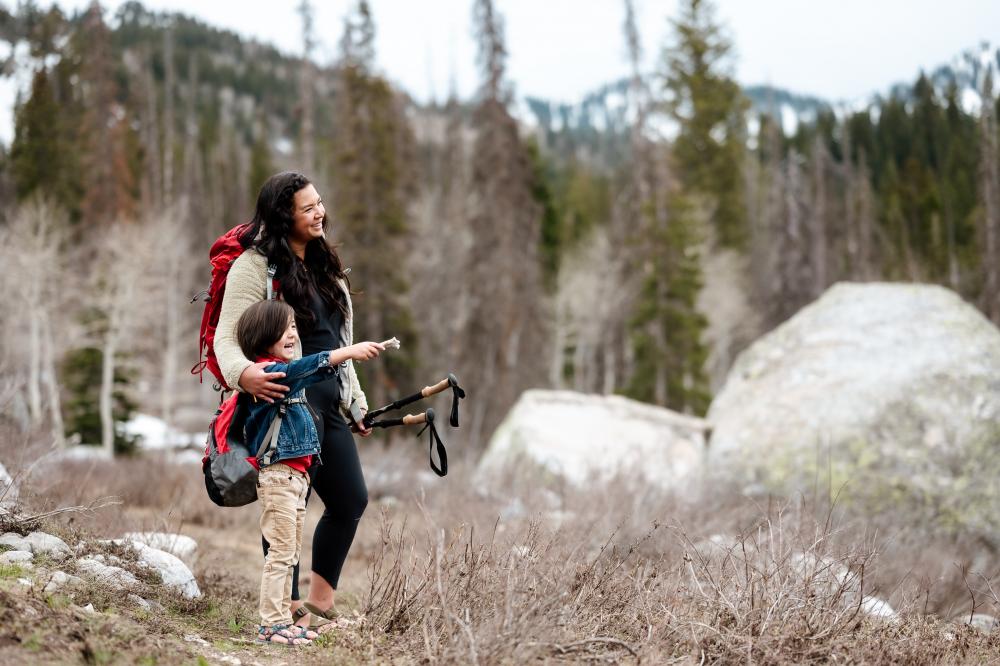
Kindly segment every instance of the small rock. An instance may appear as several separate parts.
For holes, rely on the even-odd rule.
[[[862,600],[862,610],[870,617],[880,618],[892,622],[899,622],[898,615],[888,602],[878,598],[869,596],[865,596]]]
[[[16,564],[20,565],[29,562],[33,559],[33,555],[31,552],[22,550],[12,550],[0,554],[0,564]]]
[[[8,532],[0,536],[0,546],[7,546],[14,550],[25,551],[31,551],[31,545],[24,537],[12,532]]]
[[[56,571],[51,574],[48,582],[43,590],[45,594],[52,594],[67,585],[77,585],[83,582],[79,577],[68,574],[62,571]]]
[[[193,574],[187,566],[177,557],[171,554],[138,542],[133,542],[133,546],[138,553],[140,563],[157,571],[160,575],[163,584],[178,591],[187,598],[197,598],[201,596],[200,590]]]
[[[31,546],[32,552],[37,555],[43,554],[57,560],[61,560],[71,556],[72,552],[68,545],[61,539],[57,537],[43,532],[36,531],[29,534],[26,539]]]
[[[31,579],[25,578],[18,578],[17,581],[20,585],[27,587],[32,587],[33,583]]]
[[[193,563],[197,550],[197,542],[192,538],[183,534],[156,532],[131,532],[124,535],[124,540],[138,542],[174,555],[189,565]]]
[[[151,611],[153,607],[151,603],[145,599],[135,594],[129,594],[127,598],[138,606],[147,611]]]
[[[241,666],[242,664],[241,660],[233,656],[229,655],[219,655],[217,658],[218,661],[222,663],[229,664],[232,666]]]
[[[977,613],[968,618],[963,619],[965,623],[981,631],[989,633],[997,629],[1000,624],[1000,620],[990,614]]]
[[[13,478],[9,473],[4,465],[0,462],[0,504],[7,506],[12,506],[16,504],[19,496],[19,489]]]
[[[210,644],[205,640],[196,634],[186,634],[183,638],[184,641],[204,646],[209,646]]]
[[[86,606],[82,607],[83,611],[89,614],[95,614],[97,613],[92,603],[88,603]]]
[[[82,572],[102,581],[107,583],[116,589],[121,589],[125,587],[137,586],[139,582],[134,575],[127,571],[118,567],[106,565],[89,556],[76,561],[77,568]]]

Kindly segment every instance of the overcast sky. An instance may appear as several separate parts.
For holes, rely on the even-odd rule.
[[[727,26],[736,48],[736,75],[742,84],[768,83],[836,101],[863,98],[896,82],[914,79],[921,67],[931,69],[985,40],[1000,41],[1000,0],[717,0],[718,15]],[[495,0],[505,22],[509,58],[509,76],[517,93],[574,102],[587,92],[628,73],[622,34],[623,4],[622,0]],[[384,74],[420,100],[445,96],[453,79],[461,97],[471,94],[477,85],[476,55],[471,26],[472,0],[371,0],[377,31],[377,61]],[[295,0],[143,0],[147,7],[193,14],[206,22],[272,43],[288,53],[301,52],[301,31]],[[676,14],[677,0],[635,0],[648,69],[654,67],[669,31],[668,18]],[[332,60],[341,33],[344,11],[354,0],[314,0],[317,10],[315,30],[322,41],[321,59]],[[83,8],[89,0],[61,0],[63,8]],[[121,0],[105,1],[110,16],[122,4]]]

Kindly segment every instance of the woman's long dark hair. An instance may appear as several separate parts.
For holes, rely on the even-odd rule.
[[[343,266],[334,246],[329,245],[324,238],[313,239],[306,244],[304,260],[298,260],[287,240],[294,226],[293,210],[295,193],[309,185],[311,181],[302,174],[288,171],[272,175],[262,186],[257,199],[255,214],[248,229],[239,239],[244,248],[254,247],[267,257],[268,265],[276,265],[282,298],[294,308],[299,327],[307,331],[316,324],[316,316],[309,304],[313,295],[318,294],[329,308],[336,307],[347,317],[346,297],[337,284],[336,279],[344,279],[350,288]],[[327,217],[323,218],[323,229],[327,229]]]

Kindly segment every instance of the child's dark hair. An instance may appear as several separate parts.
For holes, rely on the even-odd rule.
[[[248,359],[253,360],[266,354],[269,348],[280,340],[294,315],[294,309],[283,301],[271,300],[258,302],[247,308],[238,320],[236,327],[236,337],[239,345],[244,354]]]

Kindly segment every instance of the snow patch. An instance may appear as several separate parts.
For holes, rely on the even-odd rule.
[[[147,414],[137,413],[122,426],[126,436],[140,438],[139,445],[142,450],[180,449],[190,447],[201,447],[205,440],[205,435],[201,433],[189,433],[179,431],[171,427],[161,419]]]

